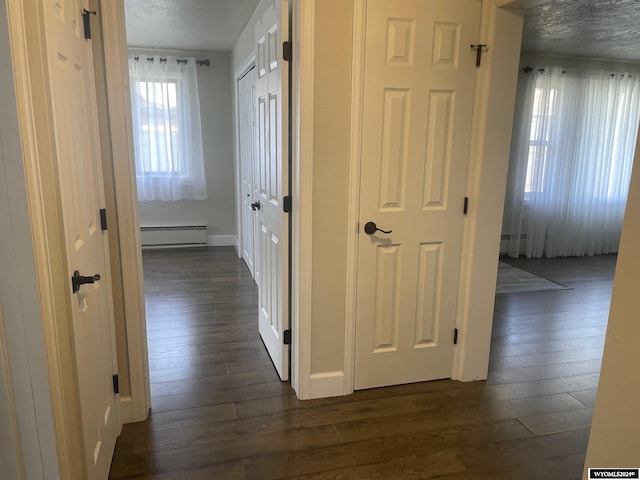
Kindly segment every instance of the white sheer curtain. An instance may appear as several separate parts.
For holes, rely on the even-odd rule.
[[[536,68],[521,80],[513,134],[503,231],[510,234],[509,255],[513,257],[523,254],[529,257],[579,256],[617,252],[627,196],[640,118],[640,75],[614,74],[607,72],[566,72],[556,67]]]
[[[202,200],[207,198],[202,142],[196,65],[195,58],[180,58],[168,56],[129,55],[129,63],[138,199],[142,201]]]

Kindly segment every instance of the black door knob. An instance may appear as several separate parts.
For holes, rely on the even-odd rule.
[[[251,203],[251,208],[253,211],[260,210],[260,203],[261,202],[257,201],[253,203]]]
[[[101,279],[100,275],[96,274],[92,276],[84,276],[80,275],[79,270],[75,270],[73,275],[71,279],[72,283],[72,292],[77,293],[80,289],[81,285],[88,284],[92,284]]]
[[[364,227],[364,230],[366,234],[371,235],[378,231],[382,233],[388,234],[392,233],[392,230],[386,231],[379,228],[377,226],[374,222],[367,222]]]

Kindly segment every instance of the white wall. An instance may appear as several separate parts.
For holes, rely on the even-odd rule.
[[[640,143],[637,147],[627,206],[620,245],[601,371],[585,467],[585,480],[587,468],[640,467],[640,349],[638,343],[640,336],[640,297],[638,293],[638,272],[640,268],[640,253],[637,247],[640,236]]]
[[[208,199],[200,201],[139,202],[141,226],[199,224],[208,224],[208,235],[216,237],[236,235],[235,202],[236,204],[232,125],[232,98],[230,81],[231,73],[231,54],[227,52],[187,51],[161,51],[149,49],[136,48],[129,51],[133,53],[171,54],[181,56],[194,56],[198,59],[210,59],[211,67],[198,66],[198,82],[202,128],[203,150],[205,162],[205,172],[207,183]]]

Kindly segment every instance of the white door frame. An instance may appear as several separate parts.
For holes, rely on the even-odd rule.
[[[102,160],[110,162],[113,169],[118,228],[125,313],[124,325],[115,326],[120,348],[126,348],[130,383],[130,396],[121,395],[121,412],[123,424],[145,420],[151,407],[144,288],[134,155],[133,150],[133,130],[131,116],[131,107],[124,11],[124,0],[113,0],[108,2],[100,1],[100,8],[103,39],[105,76],[108,102],[108,112],[112,158]]]
[[[485,379],[487,374],[493,311],[493,302],[487,302],[495,293],[500,234],[517,76],[517,69],[520,53],[519,42],[501,42],[499,37],[505,33],[513,35],[523,23],[516,13],[507,14],[501,7],[511,2],[503,0],[483,0],[479,43],[490,46],[483,58],[483,65],[478,71],[475,96],[467,194],[472,203],[464,226],[456,325],[460,332],[458,344],[454,351],[454,365],[450,378],[465,381]],[[343,395],[354,391],[358,219],[360,192],[360,140],[362,133],[362,99],[364,88],[364,68],[366,0],[354,0],[354,21],[352,92],[351,145],[349,182],[347,272],[347,295],[345,319],[345,355],[343,385]],[[497,86],[503,97],[497,98]],[[476,255],[480,247],[482,254]]]
[[[292,331],[291,360],[291,385],[300,399],[308,399],[313,397],[311,377],[311,339],[312,247],[313,177],[314,79],[315,21],[315,8],[316,0],[292,0],[292,44],[293,48],[291,118],[292,132],[291,137],[293,157],[290,174],[292,189],[291,195],[292,199],[291,282],[291,312],[290,327]]]

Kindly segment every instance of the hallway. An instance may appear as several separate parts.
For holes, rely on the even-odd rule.
[[[574,288],[570,290],[497,296],[489,381],[462,383],[448,380],[361,391],[350,396],[299,402],[287,383],[280,382],[257,333],[257,290],[243,262],[237,258],[234,248],[222,248],[144,251],[145,287],[147,306],[152,401],[152,416],[144,423],[125,425],[117,444],[111,472],[111,479],[250,479],[303,478],[307,479],[370,478],[402,479],[435,478],[468,479],[577,479],[582,471],[606,325],[616,256],[551,260],[506,260],[513,264]]]

